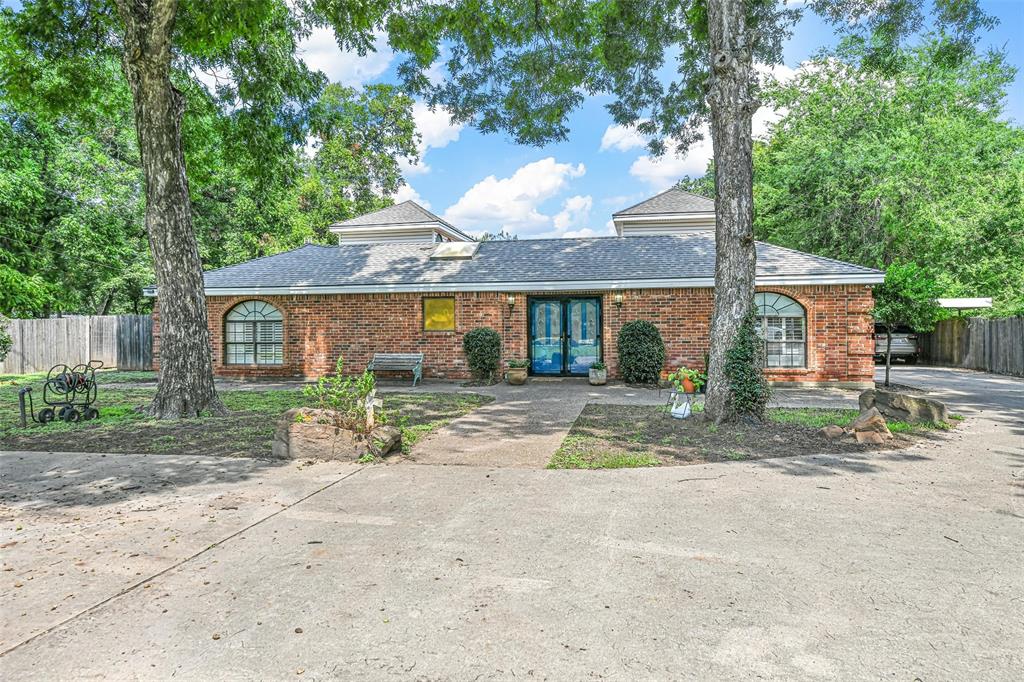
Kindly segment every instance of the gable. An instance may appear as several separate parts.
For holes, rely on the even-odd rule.
[[[640,236],[681,234],[714,231],[716,223],[714,200],[674,187],[613,215],[613,223],[619,236]]]

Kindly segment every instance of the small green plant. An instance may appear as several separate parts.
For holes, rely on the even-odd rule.
[[[463,338],[463,350],[470,369],[476,379],[489,383],[494,381],[495,374],[500,364],[501,354],[501,337],[495,330],[487,327],[478,327],[466,333]]]
[[[847,409],[797,408],[774,408],[767,411],[766,416],[770,422],[785,424],[795,424],[810,428],[818,429],[831,424],[845,425],[856,419],[859,414],[859,410]]]
[[[316,384],[306,387],[303,394],[316,401],[318,408],[335,413],[335,423],[342,428],[358,432],[366,430],[366,399],[375,389],[375,378],[372,372],[366,371],[357,377],[343,377],[344,360],[340,355],[335,365],[335,374],[321,377]]]
[[[645,320],[634,320],[623,324],[618,336],[619,367],[625,382],[637,384],[654,384],[658,381],[660,373],[665,361],[665,346],[659,331],[655,325]]]
[[[591,364],[590,368],[599,371],[606,370],[607,368],[606,364],[601,361],[597,361]]]
[[[606,469],[639,468],[659,466],[661,462],[658,458],[647,453],[620,453],[600,452],[592,455],[584,456],[580,453],[571,451],[563,446],[555,454],[547,466],[550,469]]]
[[[374,462],[377,458],[371,453],[367,452],[362,455],[357,459],[357,463],[364,464],[369,464]]]
[[[530,364],[528,360],[520,359],[509,359],[506,364],[510,368],[527,368]]]
[[[747,454],[737,450],[729,450],[724,453],[724,456],[728,459],[732,461],[739,461],[747,459]]]
[[[764,343],[756,328],[756,311],[752,305],[743,319],[731,346],[727,351],[724,370],[728,383],[731,396],[731,407],[738,415],[763,421],[771,395],[771,390],[763,371],[765,350]]]

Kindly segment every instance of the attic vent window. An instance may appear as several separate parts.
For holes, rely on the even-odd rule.
[[[468,260],[473,258],[479,247],[479,242],[444,242],[436,245],[430,256],[430,260]]]

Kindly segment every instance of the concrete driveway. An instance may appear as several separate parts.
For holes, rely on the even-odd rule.
[[[6,679],[112,678],[117,679],[582,679],[772,678],[781,679],[1020,679],[1024,660],[1024,382],[974,373],[913,368],[920,381],[935,382],[970,419],[952,435],[911,451],[859,458],[815,457],[657,469],[594,472],[416,466],[272,466],[265,462],[187,458],[9,453],[2,455],[3,628],[0,673]]]

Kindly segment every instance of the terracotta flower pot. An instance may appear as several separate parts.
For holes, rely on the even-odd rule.
[[[694,383],[688,378],[683,378],[682,384],[684,392],[688,394],[692,394],[696,392],[696,387]]]
[[[527,379],[527,367],[510,367],[507,371],[507,380],[510,385],[522,385],[526,383]]]

